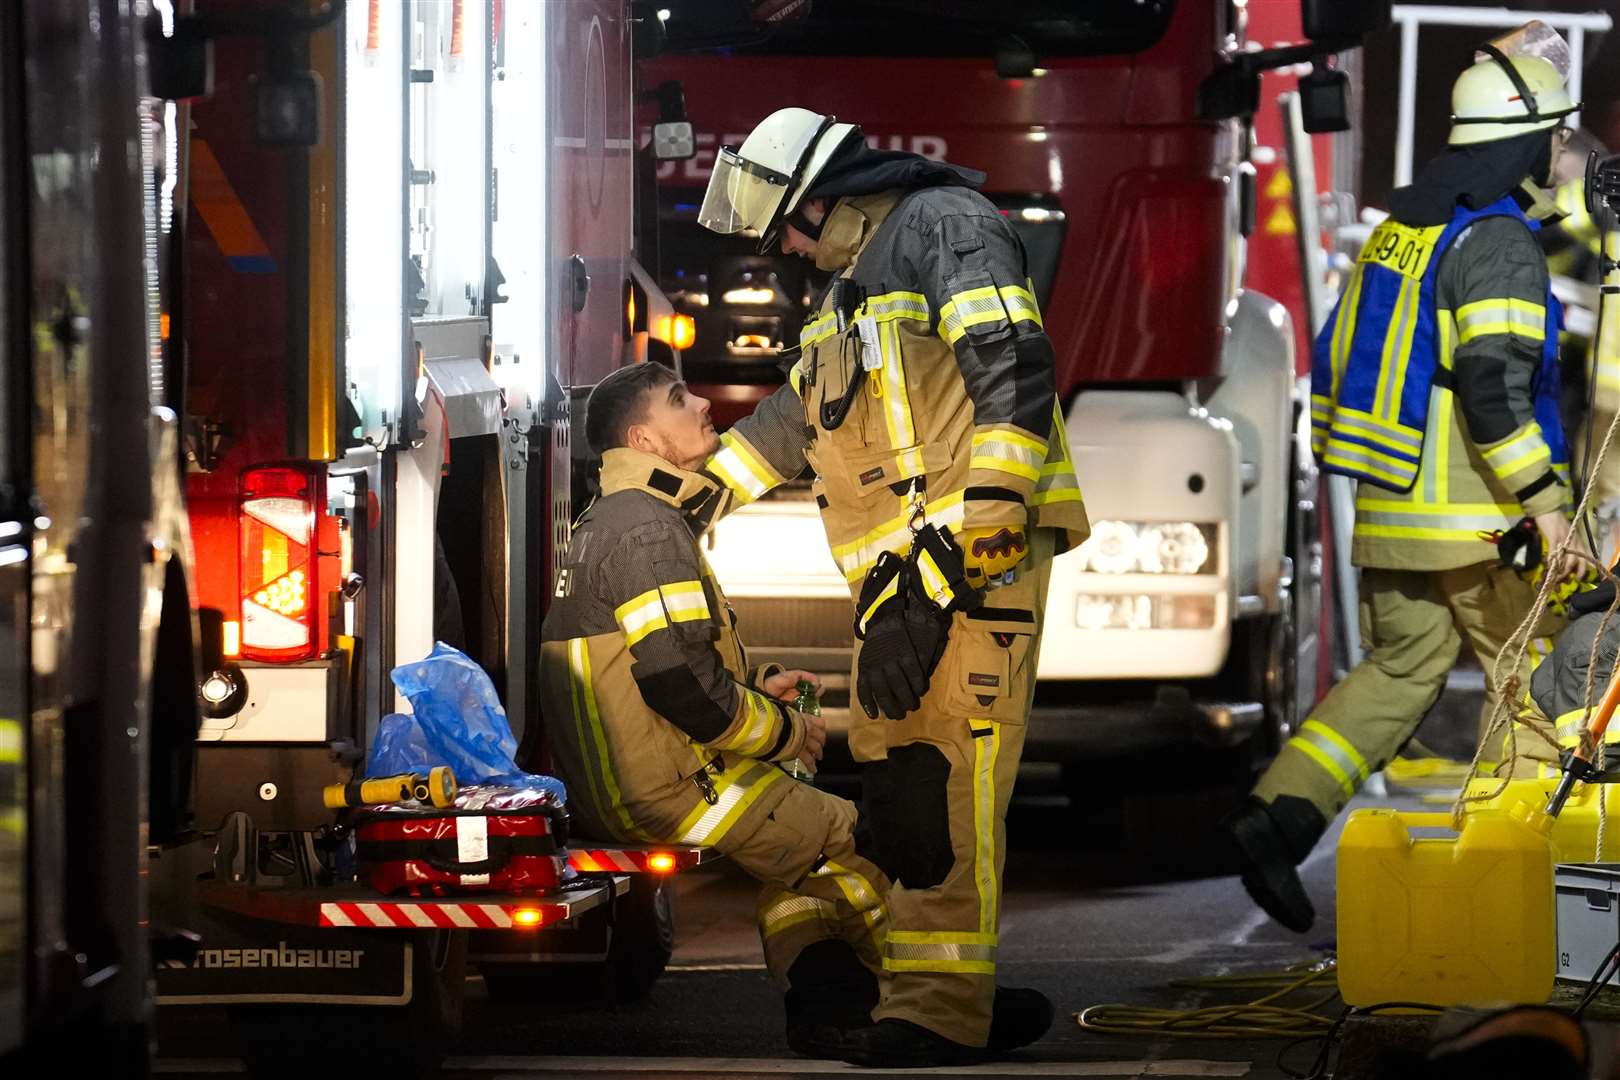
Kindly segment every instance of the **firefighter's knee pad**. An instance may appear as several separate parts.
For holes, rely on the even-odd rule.
[[[924,743],[914,743],[890,749],[888,757],[889,802],[886,821],[880,826],[886,853],[891,864],[890,876],[908,888],[931,888],[944,882],[954,863],[950,832],[947,787],[951,763],[937,746]]]

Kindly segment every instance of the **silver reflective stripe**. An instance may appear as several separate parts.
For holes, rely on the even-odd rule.
[[[1465,532],[1493,531],[1510,526],[1518,517],[1509,517],[1507,512],[1486,515],[1456,514],[1407,513],[1358,508],[1357,513],[1358,522],[1364,524],[1402,527],[1432,531]]]
[[[1340,779],[1348,781],[1353,778],[1366,779],[1370,770],[1364,759],[1353,750],[1340,743],[1343,736],[1333,732],[1319,721],[1308,720],[1294,737],[1296,741],[1308,743],[1338,766],[1343,775]]]
[[[759,777],[761,769],[757,764],[747,769],[719,791],[717,800],[680,839],[680,843],[695,844],[704,844],[709,842],[731,812],[748,793],[750,788]]]
[[[885,940],[882,952],[887,959],[923,961],[969,961],[995,963],[998,946],[985,944],[898,943],[890,938]]]
[[[811,916],[833,923],[837,922],[836,906],[831,902],[808,896],[791,896],[768,907],[760,916],[763,932],[767,936],[784,928],[782,924],[802,921]]]
[[[1348,416],[1343,412],[1337,412],[1333,417],[1333,425],[1335,429],[1365,435],[1375,442],[1381,439],[1395,443],[1404,448],[1412,455],[1418,455],[1422,448],[1424,441],[1421,435],[1414,437],[1395,427],[1376,427]]]
[[[925,299],[919,296],[889,295],[868,301],[862,313],[879,318],[889,317],[893,318],[908,317],[924,321],[929,318],[929,309]]]
[[[1403,480],[1409,480],[1416,476],[1418,469],[1417,464],[1386,457],[1374,458],[1357,449],[1353,449],[1344,443],[1335,441],[1331,443],[1326,456],[1364,466],[1375,475],[1399,477]]]

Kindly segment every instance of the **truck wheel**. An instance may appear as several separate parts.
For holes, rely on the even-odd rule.
[[[630,890],[618,901],[606,962],[607,986],[612,1002],[627,1003],[643,999],[664,971],[672,955],[674,940],[673,886],[666,878],[639,875],[632,879]]]
[[[366,1070],[397,1080],[425,1080],[437,1075],[444,1056],[461,1032],[466,968],[466,932],[424,932],[413,940],[412,998],[403,1006],[279,1005],[233,1005],[229,1015],[249,1076],[287,1080],[289,1074],[327,1075],[346,1046],[362,1054]]]
[[[597,908],[584,914],[578,931],[582,947],[594,942],[595,957],[581,956],[582,962],[481,962],[479,966],[489,996],[494,1000],[518,1003],[554,999],[560,981],[568,986],[573,1001],[604,1005],[625,1004],[643,999],[663,972],[672,954],[674,937],[673,886],[666,879],[645,875],[633,876],[629,890],[610,907]]]

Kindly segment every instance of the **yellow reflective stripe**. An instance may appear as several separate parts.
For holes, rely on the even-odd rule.
[[[1332,379],[1332,395],[1337,398],[1353,340],[1363,279],[1363,267],[1359,262],[1352,270],[1350,280],[1339,306],[1339,316],[1331,349]]]
[[[727,769],[721,776],[712,779],[717,796],[715,804],[700,800],[698,804],[677,827],[677,842],[691,844],[710,845],[722,838],[748,808],[769,788],[786,777],[787,773],[769,764],[747,760]]]
[[[1386,455],[1374,449],[1329,437],[1323,452],[1323,462],[1343,469],[1361,472],[1390,482],[1401,488],[1409,485],[1418,473],[1418,464]]]
[[[658,586],[668,618],[672,622],[681,622],[712,619],[702,583],[697,579]]]
[[[860,625],[863,633],[874,615],[883,604],[898,594],[900,575],[896,574],[888,582],[873,601],[860,616]]]
[[[1527,424],[1523,430],[1502,443],[1482,452],[1482,456],[1498,476],[1505,478],[1540,461],[1551,459],[1550,450],[1538,426],[1534,424]]]
[[[995,975],[998,942],[996,934],[969,933],[908,932],[891,930],[883,940],[883,969],[891,971],[921,971]]]
[[[782,714],[762,694],[749,688],[739,687],[739,710],[742,722],[737,732],[732,738],[711,744],[716,749],[729,750],[747,757],[755,757],[767,748],[779,732],[776,722]]]
[[[996,456],[986,455],[978,455],[970,459],[970,469],[983,469],[1002,472],[1032,481],[1038,479],[1040,467]]]
[[[880,348],[883,354],[881,377],[884,394],[883,413],[890,447],[909,447],[916,441],[897,322],[891,321],[882,327],[880,333]],[[920,453],[918,449],[919,460],[914,463],[916,470],[910,476],[921,472]],[[926,320],[926,303],[924,303],[924,316]]]
[[[1545,337],[1546,313],[1544,305],[1515,298],[1493,298],[1468,304],[1455,310],[1455,319],[1458,330],[1458,344],[1465,344],[1480,337],[1496,334],[1510,334],[1541,342]]]
[[[829,928],[837,927],[838,919],[835,904],[815,897],[791,894],[760,911],[759,920],[762,937],[769,938],[798,925],[813,921],[825,923]]]
[[[977,429],[972,436],[970,468],[1002,471],[1029,480],[1037,480],[1049,450],[1049,443],[1007,426],[999,425]]]
[[[865,876],[854,870],[829,859],[811,876],[822,877],[831,877],[852,909],[860,915],[867,928],[875,949],[881,948],[882,928],[888,916],[882,895]]]
[[[571,684],[571,701],[581,755],[594,805],[600,812],[617,816],[626,835],[640,839],[650,839],[649,835],[635,824],[626,808],[614,774],[594,690],[588,644],[585,638],[577,637],[569,640]]]
[[[1516,519],[1523,514],[1515,504],[1473,503],[1440,503],[1434,504],[1367,497],[1358,497],[1355,504],[1358,511],[1365,510],[1374,512],[1428,517],[1477,518],[1483,522],[1494,521],[1505,513],[1513,513]]]
[[[801,348],[808,348],[834,335],[837,331],[837,321],[836,312],[829,311],[812,320],[803,326],[800,335],[800,342]]]
[[[0,719],[0,764],[18,764],[22,761],[23,753],[22,727],[16,720]]]
[[[1302,732],[1308,732],[1317,737],[1318,744],[1325,748],[1332,747],[1336,752],[1336,756],[1356,772],[1361,779],[1365,780],[1371,771],[1365,759],[1356,748],[1341,735],[1330,727],[1314,719],[1307,719],[1301,728]]]
[[[721,438],[721,447],[706,463],[705,468],[717,477],[736,495],[739,506],[755,500],[783,481],[782,477],[764,461],[748,443],[733,432],[727,431]]]
[[[861,580],[883,551],[902,551],[909,547],[912,536],[908,525],[913,511],[907,505],[901,513],[854,540],[836,545],[832,549],[833,556],[849,581]],[[924,518],[932,524],[959,529],[963,518],[963,493],[959,491],[925,505]]]
[[[994,935],[997,931],[999,918],[999,887],[996,875],[996,807],[995,770],[1000,747],[999,725],[992,719],[969,720],[969,728],[973,736],[975,762],[973,780],[975,849],[974,858],[974,871],[979,900],[979,929],[982,934]]]
[[[626,647],[632,647],[654,631],[668,627],[664,604],[658,587],[643,593],[615,609],[615,618],[625,635]]]
[[[1424,444],[1424,431],[1394,422],[1388,422],[1374,415],[1340,405],[1329,415],[1335,429],[1347,430],[1359,436],[1382,444],[1394,450],[1401,451],[1414,456],[1419,454]]]
[[[925,296],[919,293],[902,291],[891,292],[868,297],[863,305],[856,313],[856,318],[869,317],[881,323],[904,319],[927,322],[929,315],[929,307]]]
[[[1352,797],[1355,793],[1355,786],[1348,775],[1334,760],[1313,744],[1296,736],[1288,745],[1293,747],[1310,758],[1332,777],[1336,780],[1346,795]]]
[[[1606,389],[1620,389],[1620,357],[1609,353],[1603,349],[1599,349],[1595,363],[1595,380],[1598,387]]]
[[[1027,321],[1033,322],[1038,326],[1043,326],[1043,322],[1035,296],[1030,290],[1016,286],[1003,286],[997,290],[1012,322]]]
[[[796,393],[802,398],[805,378],[804,361],[802,357],[790,370],[789,379]]]
[[[1049,450],[1049,443],[1008,425],[996,425],[977,428],[971,437],[971,448],[975,453],[984,448],[998,448],[1003,446],[1026,451],[1028,455],[1039,455],[1026,458],[1038,463],[1044,459]]]
[[[971,326],[1005,320],[1009,317],[996,286],[986,286],[953,294],[948,302],[940,310],[939,332],[949,345],[954,345]]]
[[[1393,421],[1398,413],[1400,399],[1395,387],[1404,384],[1404,374],[1409,358],[1410,335],[1418,320],[1418,299],[1421,281],[1403,277],[1400,289],[1385,336],[1375,397],[1374,411],[1385,423]]]
[[[1083,501],[1077,478],[1072,465],[1070,446],[1061,410],[1054,404],[1052,430],[1047,442],[1045,462],[1042,466],[1035,490],[1029,501],[1034,506],[1071,501]]]
[[[923,550],[918,555],[916,567],[920,575],[923,589],[926,595],[940,608],[946,607],[953,600],[948,580],[929,551]]]

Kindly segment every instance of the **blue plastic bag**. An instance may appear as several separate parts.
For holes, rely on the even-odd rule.
[[[555,778],[519,771],[514,760],[517,744],[490,678],[481,667],[460,651],[439,641],[425,659],[396,667],[391,674],[395,685],[410,703],[415,715],[390,714],[383,718],[365,771],[368,777],[386,776],[450,765],[459,785],[490,784],[552,791],[559,803],[567,800],[564,785]]]

